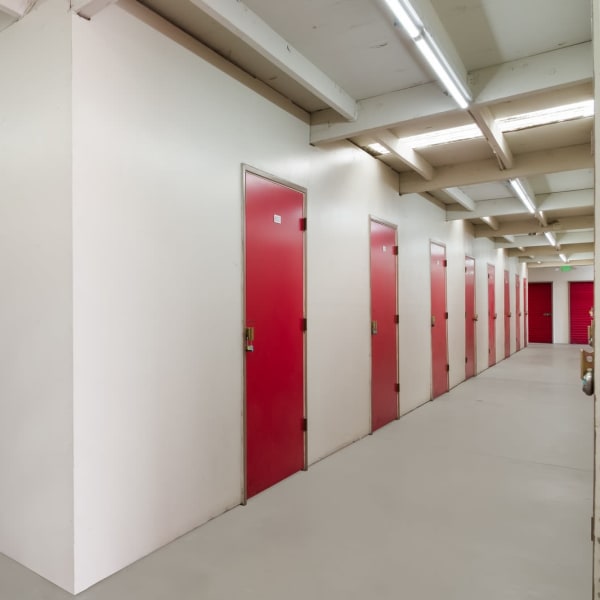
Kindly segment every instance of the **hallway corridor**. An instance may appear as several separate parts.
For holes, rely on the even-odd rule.
[[[589,528],[592,508],[593,401],[579,390],[579,346],[533,345],[395,422],[252,499],[246,507],[237,507],[79,595],[82,600],[251,600],[527,600],[589,600],[592,586],[592,548]],[[65,600],[71,596],[7,558],[0,556],[0,600]]]

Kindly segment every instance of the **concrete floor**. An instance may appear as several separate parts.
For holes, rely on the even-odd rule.
[[[251,500],[248,505],[230,511],[79,595],[80,600],[230,600],[237,598],[268,600],[324,599],[423,600],[588,600],[592,594],[592,545],[589,538],[592,501],[593,399],[580,392],[578,346],[533,345],[374,434],[326,459]],[[0,554],[0,600],[63,600],[73,597]]]

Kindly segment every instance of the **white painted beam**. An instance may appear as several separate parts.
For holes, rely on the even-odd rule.
[[[263,56],[347,119],[354,120],[357,116],[357,103],[350,95],[299,52],[242,2],[238,0],[189,0],[196,6],[209,15]]]
[[[501,102],[533,93],[556,90],[592,80],[592,44],[588,42],[506,63],[493,67],[472,71],[468,78],[475,97],[475,106]],[[331,111],[321,111],[313,115],[310,138],[312,144],[326,143],[369,133],[379,129],[390,129],[412,120],[457,111],[456,106],[452,99],[445,95],[437,83],[431,83],[358,101],[358,117],[354,123],[341,122],[339,115]]]
[[[533,248],[525,248],[525,251],[521,251],[517,249],[509,249],[507,253],[511,257],[532,256],[535,258],[541,256],[556,256],[559,252],[568,255],[575,253],[590,252],[594,251],[594,243],[588,243],[586,244],[580,244],[562,245],[560,250],[547,245]]]
[[[513,197],[508,197],[491,200],[481,200],[477,202],[474,211],[456,210],[449,208],[446,217],[446,221],[468,219],[485,216],[503,216],[524,213],[525,209],[520,201]],[[593,190],[589,189],[578,190],[536,195],[539,209],[544,211],[561,210],[575,208],[590,208],[594,206]]]
[[[494,117],[488,107],[482,107],[472,106],[469,110],[469,112],[481,130],[483,134],[503,168],[511,168],[513,165],[513,156],[504,134],[499,128],[495,121]]]
[[[390,133],[389,131],[383,130],[376,134],[375,139],[381,144],[390,152],[400,159],[404,163],[424,178],[428,180],[432,179],[434,175],[434,167],[412,148]]]
[[[482,217],[482,219],[494,232],[498,231],[500,227],[499,223],[497,219],[493,217]],[[492,234],[495,235],[497,234]]]
[[[0,11],[4,12],[18,19],[23,18],[33,4],[35,0],[0,0]]]
[[[111,4],[115,3],[117,0],[71,0],[71,11],[86,19],[90,19]]]
[[[475,211],[476,205],[474,200],[470,198],[467,194],[457,187],[450,187],[443,190],[447,195],[464,208],[471,213]]]
[[[541,264],[537,264],[537,261],[522,261],[528,263],[528,269],[537,268],[562,267],[565,263],[561,261],[555,261],[551,260],[549,261],[542,261]],[[571,266],[585,266],[594,265],[594,259],[592,253],[589,258],[577,259],[570,259],[568,263]]]
[[[490,231],[489,227],[482,225],[475,226],[475,237],[482,237],[486,238],[493,237],[500,237],[508,235],[539,234],[548,231],[555,232],[577,230],[593,229],[594,225],[594,215],[579,217],[566,217],[557,221],[546,227],[532,220],[533,219],[507,223],[501,225],[497,231]]]
[[[504,242],[495,243],[497,248],[516,248],[520,247],[529,248],[534,248],[538,246],[548,247],[548,242],[543,234],[533,236],[523,235],[514,236],[514,243]],[[560,234],[560,240],[561,245],[566,245],[588,243],[594,243],[594,232],[590,230],[586,231],[566,232]]]
[[[451,187],[461,187],[467,185],[503,180],[512,178],[589,168],[593,167],[593,157],[591,153],[589,143],[580,145],[516,155],[513,168],[504,170],[499,169],[496,159],[491,159],[438,167],[435,175],[431,181],[425,180],[415,173],[404,173],[400,175],[400,194],[417,193]]]
[[[532,56],[471,72],[469,76],[469,82],[475,97],[475,104],[480,105],[509,100],[517,97],[591,81],[593,72],[593,57],[592,42],[584,43]]]
[[[457,111],[457,107],[454,101],[444,93],[437,83],[430,83],[358,101],[356,121],[350,123],[341,120],[338,114],[331,110],[318,112],[313,115],[310,134],[310,142],[316,145],[336,141],[379,130],[392,128],[416,119]]]

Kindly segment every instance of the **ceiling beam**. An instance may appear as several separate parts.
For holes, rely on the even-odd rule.
[[[446,216],[447,221],[475,218],[485,216],[503,216],[524,213],[524,208],[521,202],[513,197],[488,200],[481,200],[476,202],[474,211],[467,211],[457,207],[449,207]],[[536,197],[539,203],[538,209],[546,212],[550,211],[577,208],[589,208],[594,206],[593,189],[588,189],[559,192],[547,194],[537,194]]]
[[[374,132],[380,129],[389,129],[420,118],[458,111],[456,104],[449,96],[445,95],[437,83],[430,83],[358,101],[358,115],[356,121],[350,123],[341,120],[339,116],[332,110],[320,111],[312,115],[310,135],[310,143],[317,145],[323,143],[327,143]]]
[[[458,187],[450,187],[443,190],[448,196],[464,208],[468,213],[472,214],[473,211],[475,211],[476,205],[475,201],[472,199]]]
[[[591,81],[593,70],[593,56],[592,41],[524,58],[471,72],[469,76],[469,82],[474,95],[476,104],[481,105],[499,102],[530,94]]]
[[[434,175],[434,167],[413,149],[406,144],[403,144],[401,140],[386,130],[376,133],[375,139],[389,151],[426,180],[431,180]]]
[[[351,120],[356,120],[358,108],[356,101],[344,90],[298,51],[241,1],[237,0],[191,0],[192,3],[214,19],[264,57],[279,68],[345,118]]]
[[[561,49],[471,72],[468,79],[476,99],[474,103],[482,105],[506,101],[519,96],[553,90],[592,80],[592,46],[590,41],[579,45]],[[391,129],[413,120],[457,111],[456,103],[442,91],[437,83],[430,83],[358,101],[358,115],[355,122],[349,123],[341,120],[338,114],[331,110],[321,111],[313,114],[310,136],[311,144],[327,143],[370,133],[378,129]]]
[[[556,149],[539,151],[516,155],[514,161],[514,165],[511,169],[499,170],[496,159],[491,159],[438,167],[435,175],[431,181],[425,180],[415,173],[401,173],[400,179],[399,193],[403,194],[437,190],[448,187],[455,187],[504,180],[510,178],[522,177],[587,168],[593,168],[593,157],[591,153],[589,143]]]
[[[497,219],[493,217],[483,217],[484,221],[494,232],[498,231],[500,227],[499,223]]]
[[[537,268],[545,268],[560,267],[565,265],[565,263],[561,261],[542,261],[541,264],[537,264],[537,262],[533,261],[523,261],[528,263],[528,269]],[[587,259],[569,260],[568,265],[571,266],[586,266],[593,265],[593,255]]]
[[[479,225],[475,226],[475,238],[483,237],[485,238],[496,237],[500,237],[508,235],[518,235],[543,233],[547,231],[554,232],[589,229],[593,229],[594,225],[594,215],[589,216],[575,217],[566,217],[557,221],[546,227],[532,220],[511,222],[502,224],[497,231],[492,231],[485,225]]]
[[[507,169],[513,167],[513,156],[505,136],[496,123],[493,115],[488,107],[481,107],[473,106],[468,110],[472,117],[479,127],[491,148],[498,159],[502,168]]]
[[[544,235],[541,234],[533,236],[525,235],[514,236],[514,243],[500,242],[496,242],[496,248],[515,248],[522,247],[531,249],[540,246],[547,246],[548,242]],[[557,238],[561,245],[566,245],[584,243],[594,243],[594,231],[588,231],[566,232],[560,234]]]
[[[575,253],[588,252],[594,252],[594,243],[588,243],[586,244],[574,244],[561,246],[560,250],[548,245],[531,248],[525,248],[525,252],[518,249],[509,249],[507,252],[509,257],[517,257],[532,256],[536,258],[540,256],[556,256],[560,253],[567,255]]]
[[[0,0],[0,11],[4,12],[15,18],[19,19],[24,17],[33,4],[35,0]]]
[[[115,3],[117,0],[71,0],[71,11],[88,20],[89,20],[94,16],[111,4]]]

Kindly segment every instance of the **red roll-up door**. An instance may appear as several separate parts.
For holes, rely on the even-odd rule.
[[[569,287],[570,338],[570,344],[588,344],[588,327],[590,326],[592,318],[590,312],[594,304],[594,297],[593,282],[570,282]]]

